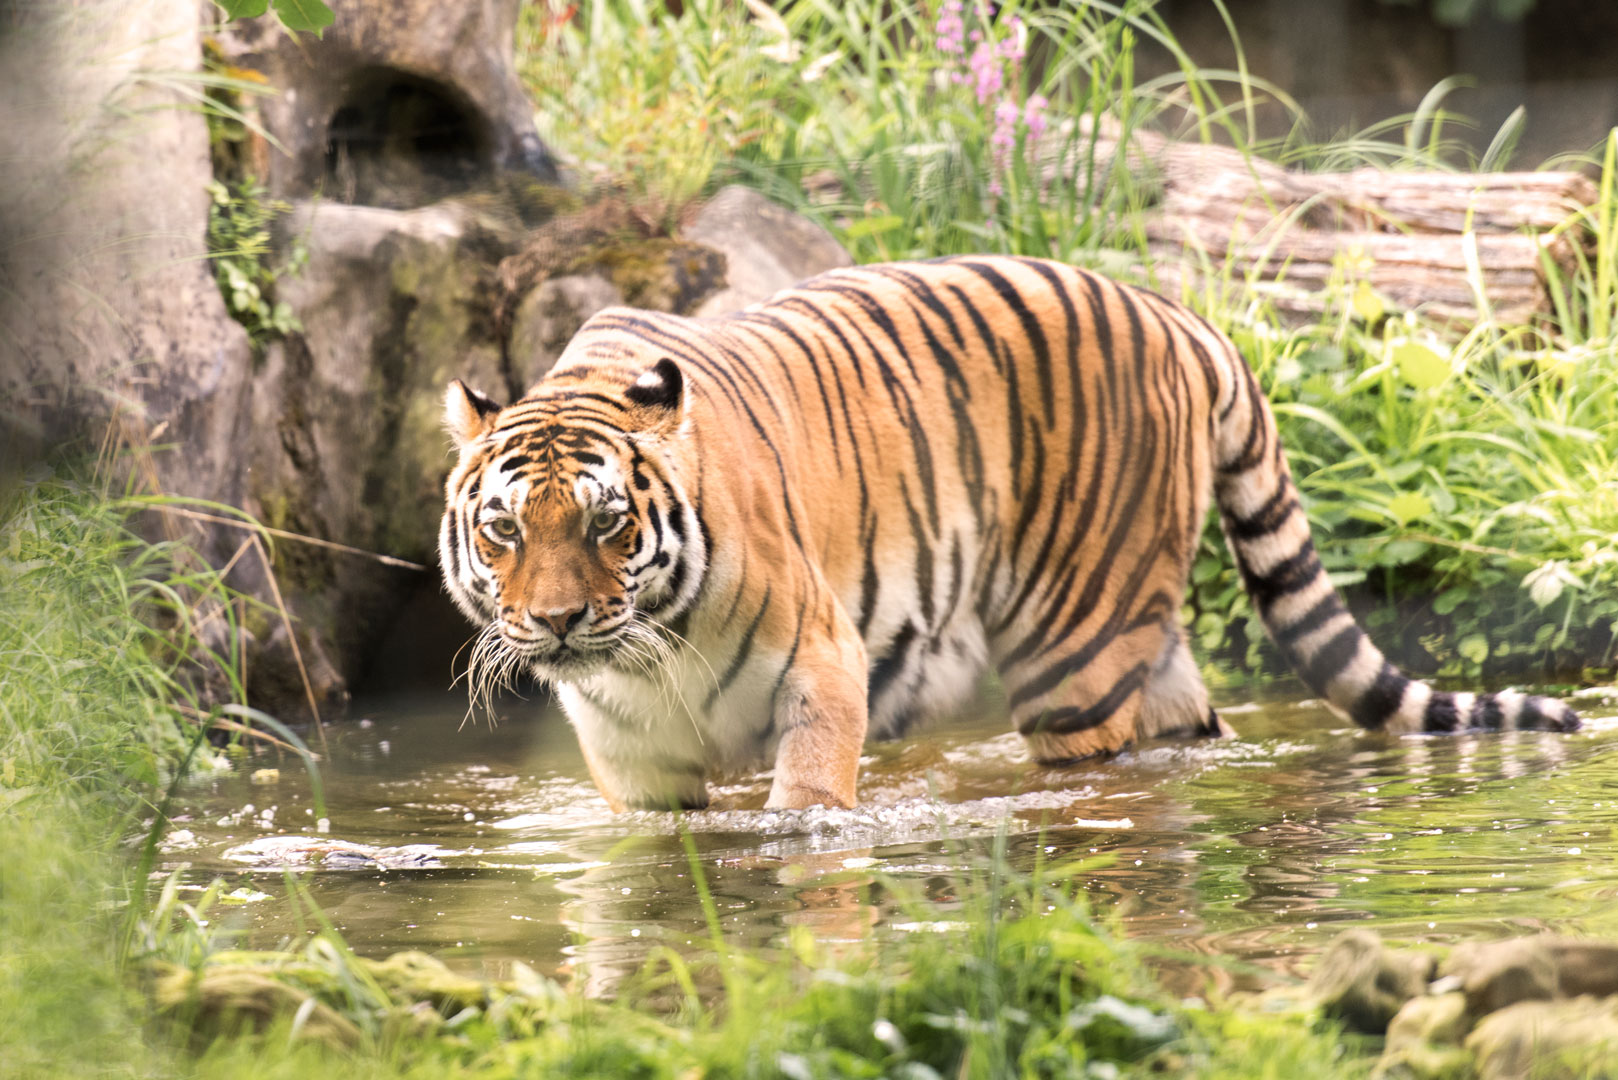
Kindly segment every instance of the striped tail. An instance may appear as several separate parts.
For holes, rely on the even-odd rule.
[[[1306,515],[1299,503],[1270,409],[1245,362],[1231,350],[1235,381],[1228,401],[1222,404],[1217,428],[1215,494],[1226,539],[1267,632],[1302,679],[1338,713],[1369,730],[1441,733],[1474,728],[1497,729],[1531,728],[1570,732],[1580,727],[1577,715],[1560,700],[1508,691],[1494,694],[1447,693],[1407,677],[1385,659],[1341,602],[1314,550]]]

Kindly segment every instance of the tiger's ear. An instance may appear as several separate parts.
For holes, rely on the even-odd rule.
[[[639,429],[667,433],[677,428],[683,417],[684,383],[683,374],[674,360],[665,356],[640,375],[625,394],[640,422]]]
[[[502,407],[483,394],[469,387],[459,379],[452,379],[446,390],[444,423],[458,450],[462,450],[492,428],[495,417]]]

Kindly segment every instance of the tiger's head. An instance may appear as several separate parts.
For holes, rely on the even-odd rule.
[[[447,588],[463,612],[483,629],[470,662],[474,692],[487,692],[487,682],[507,683],[520,668],[543,680],[575,682],[614,666],[632,669],[655,649],[653,621],[673,619],[692,603],[705,567],[705,544],[698,516],[681,488],[684,381],[678,364],[665,357],[643,371],[615,381],[611,373],[547,380],[522,399],[504,408],[455,379],[445,393],[445,423],[461,455],[446,484],[446,509],[440,532],[440,560]]]

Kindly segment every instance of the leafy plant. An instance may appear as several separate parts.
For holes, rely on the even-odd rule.
[[[224,11],[227,19],[253,18],[261,16],[272,9],[278,21],[287,29],[294,32],[312,32],[318,37],[336,20],[333,11],[321,0],[214,0],[215,4]]]
[[[273,222],[292,208],[284,200],[270,199],[264,186],[251,177],[240,181],[209,181],[211,200],[206,238],[217,282],[233,317],[246,328],[255,345],[303,329],[290,305],[274,296],[277,278],[300,272],[307,260],[307,250],[301,240],[294,239],[285,257],[277,260],[272,232]]]

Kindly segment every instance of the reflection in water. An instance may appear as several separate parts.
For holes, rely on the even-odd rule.
[[[1119,759],[1060,771],[1028,763],[1019,740],[991,719],[872,749],[864,764],[860,808],[848,811],[762,811],[768,776],[743,777],[717,790],[713,809],[685,815],[691,853],[671,813],[613,814],[591,786],[566,723],[550,712],[491,730],[457,730],[460,702],[433,708],[378,708],[372,721],[335,728],[323,770],[332,832],[317,834],[306,780],[294,762],[271,754],[191,789],[182,828],[191,833],[165,856],[198,888],[215,874],[268,894],[287,865],[360,952],[425,948],[472,972],[501,978],[514,960],[573,980],[594,994],[614,993],[659,945],[692,957],[712,947],[695,864],[713,899],[713,915],[730,945],[765,946],[805,933],[830,952],[949,920],[960,907],[963,880],[985,867],[999,832],[1015,869],[1077,865],[1075,883],[1128,932],[1184,952],[1294,972],[1347,923],[1364,923],[1401,942],[1499,936],[1542,928],[1618,934],[1618,718],[1594,720],[1584,733],[1391,739],[1350,730],[1311,703],[1237,707],[1242,739],[1152,745]],[[226,914],[253,944],[273,944],[307,932],[282,900],[249,902]],[[1255,983],[1250,969],[1182,963],[1164,972],[1185,993]],[[278,766],[265,785],[250,782],[259,766]]]

